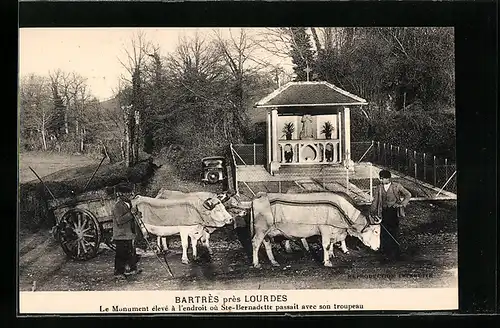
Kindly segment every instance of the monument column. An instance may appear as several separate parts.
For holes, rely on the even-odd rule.
[[[279,148],[278,141],[279,140],[278,133],[278,113],[277,108],[273,108],[271,112],[271,128],[272,134],[271,136],[272,148],[271,173],[273,173],[279,169],[278,152],[278,146]]]
[[[338,130],[339,146],[337,150],[337,159],[339,163],[342,163],[344,159],[344,123],[343,119],[342,110],[338,109],[338,126],[337,128]]]
[[[349,107],[345,107],[343,108],[344,116],[343,114],[344,122],[344,155],[345,153],[344,164],[349,164],[349,167],[352,167],[351,153],[350,130],[350,109]]]
[[[266,140],[266,147],[267,155],[266,160],[269,171],[269,166],[272,160],[272,135],[271,128],[272,130],[271,123],[271,112],[267,109],[266,116],[266,131],[267,135]]]

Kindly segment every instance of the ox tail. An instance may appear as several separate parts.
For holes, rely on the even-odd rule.
[[[250,209],[250,224],[249,222],[250,228],[250,238],[253,238],[254,234],[254,212],[253,205]]]

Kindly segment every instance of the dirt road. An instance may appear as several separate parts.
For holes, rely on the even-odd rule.
[[[31,291],[36,280],[35,291],[86,291],[216,289],[304,289],[357,288],[426,287],[457,287],[457,249],[456,216],[454,209],[448,203],[443,207],[421,202],[410,203],[407,218],[401,224],[402,242],[406,257],[398,263],[380,263],[378,255],[362,246],[354,239],[348,239],[347,244],[351,254],[344,254],[336,248],[332,269],[321,265],[322,251],[319,244],[312,244],[312,251],[307,253],[296,246],[292,254],[287,254],[279,244],[274,245],[275,256],[281,267],[271,267],[264,253],[260,257],[263,269],[254,269],[234,231],[229,228],[220,229],[212,235],[211,242],[214,253],[212,257],[200,246],[201,258],[186,265],[180,263],[181,252],[179,239],[174,237],[171,243],[171,251],[167,258],[175,277],[171,278],[151,251],[142,254],[140,265],[144,270],[142,274],[124,281],[117,282],[113,278],[114,251],[103,247],[97,257],[86,262],[78,262],[67,259],[59,245],[52,239],[47,231],[21,237],[20,246],[19,277],[21,291]]]

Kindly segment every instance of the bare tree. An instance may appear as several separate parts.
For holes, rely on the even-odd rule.
[[[127,110],[127,131],[126,138],[128,157],[127,166],[133,166],[139,159],[139,145],[141,141],[141,133],[140,128],[141,118],[144,108],[144,95],[142,90],[143,78],[141,74],[145,64],[147,53],[148,55],[151,44],[146,40],[145,32],[139,31],[131,38],[129,47],[124,48],[126,60],[119,60],[123,67],[127,70],[128,75],[127,79],[132,86],[131,109]]]
[[[223,130],[227,138],[231,140],[237,139],[239,132],[243,128],[245,117],[246,100],[250,92],[246,82],[264,68],[265,63],[261,61],[254,54],[259,48],[258,44],[254,39],[250,37],[245,29],[240,29],[235,33],[229,28],[229,37],[224,37],[219,29],[215,32],[216,38],[216,44],[226,65],[229,70],[233,86],[231,95],[228,99],[230,105],[230,109],[224,117],[223,126]]]
[[[53,109],[51,101],[51,90],[49,80],[44,77],[32,74],[22,78],[20,85],[20,106],[22,126],[21,128],[25,131],[34,131],[39,132],[43,150],[47,150],[48,128],[53,117]]]

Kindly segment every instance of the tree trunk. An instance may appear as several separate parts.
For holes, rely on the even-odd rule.
[[[320,42],[315,28],[310,28],[316,47],[317,52],[318,54],[320,53],[322,48],[321,49],[321,44]]]
[[[134,145],[133,143],[134,151],[134,164],[138,162],[139,160],[139,152],[141,140],[140,121],[140,116],[139,111],[134,111]]]
[[[120,143],[121,159],[124,160],[126,159],[126,153],[123,140],[121,140]]]
[[[86,128],[82,127],[80,137],[80,153],[82,153],[83,155],[84,149],[84,141],[85,129]]]
[[[64,114],[64,128],[66,136],[68,133],[69,135],[69,131],[68,116],[67,109],[66,107]]]
[[[129,109],[125,107],[124,114],[125,119],[124,136],[125,143],[124,152],[124,157],[125,165],[130,168],[131,160],[131,149],[130,136],[131,138],[130,130],[130,126]]]
[[[134,165],[136,158],[134,143],[135,139],[134,116],[129,114],[128,123],[128,141],[129,161],[128,166],[130,167]]]
[[[45,151],[47,150],[47,146],[45,130],[42,126],[41,132],[41,136],[42,140],[43,150]]]

